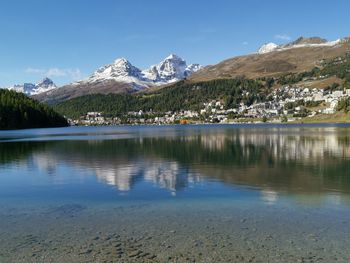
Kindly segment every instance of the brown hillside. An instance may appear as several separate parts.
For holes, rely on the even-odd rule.
[[[88,85],[76,85],[72,84],[64,86],[60,88],[56,89],[33,96],[33,98],[39,101],[44,102],[51,104],[86,95],[95,94],[124,93],[132,92],[132,87],[127,83],[123,83],[110,80],[111,81],[106,81],[92,85],[94,86]]]
[[[306,47],[294,48],[262,54],[253,54],[245,56],[241,56],[229,59],[212,66],[208,66],[193,75],[188,79],[192,81],[201,81],[222,78],[230,78],[240,76],[244,76],[248,78],[254,78],[268,76],[276,76],[292,72],[300,72],[310,70],[316,66],[318,66],[323,59],[328,59],[343,55],[348,52],[350,52],[350,40],[344,40],[341,44],[334,46],[310,47]]]

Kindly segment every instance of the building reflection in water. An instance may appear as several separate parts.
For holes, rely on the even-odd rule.
[[[63,165],[97,176],[98,180],[107,184],[115,186],[119,191],[129,191],[139,182],[148,182],[175,193],[179,191],[199,182],[219,182],[229,186],[247,186],[260,189],[262,198],[265,202],[273,204],[285,193],[297,193],[302,200],[303,193],[310,202],[317,202],[316,199],[326,197],[329,202],[339,202],[343,195],[337,196],[333,193],[350,193],[350,136],[349,129],[336,128],[253,129],[191,129],[183,131],[179,134],[172,132],[166,136],[144,137],[140,134],[135,138],[104,141],[63,141],[19,144],[15,147],[10,144],[5,144],[0,149],[1,159],[3,163],[16,161],[20,165],[34,166],[48,174],[55,175],[58,166]],[[324,195],[330,193],[334,195]]]

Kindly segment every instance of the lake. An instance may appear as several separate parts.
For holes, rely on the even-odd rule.
[[[0,262],[350,262],[350,137],[350,125],[282,125],[260,124],[256,125],[143,126],[97,127],[78,127],[8,131],[0,131]]]

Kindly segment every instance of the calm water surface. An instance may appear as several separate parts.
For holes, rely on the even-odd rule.
[[[208,125],[200,126],[127,127],[75,127],[59,129],[43,129],[0,132],[0,262],[350,262],[350,152],[350,125]]]

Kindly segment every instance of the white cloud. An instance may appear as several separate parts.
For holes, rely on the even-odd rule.
[[[289,35],[285,34],[278,34],[273,37],[276,39],[277,39],[285,41],[290,41],[291,39],[291,37]]]
[[[76,68],[75,69],[69,68],[52,68],[46,69],[34,68],[30,67],[25,70],[25,73],[30,74],[39,75],[42,77],[50,77],[48,78],[55,77],[66,77],[71,79],[72,80],[79,80],[83,78],[83,75],[80,69]]]
[[[40,75],[45,73],[45,70],[41,69],[33,68],[30,67],[26,69],[25,72],[25,73],[30,74],[40,74]]]
[[[243,45],[247,45],[250,44],[246,41],[242,42]]]
[[[67,69],[51,68],[47,70],[46,75],[49,77],[66,77],[69,73]]]

